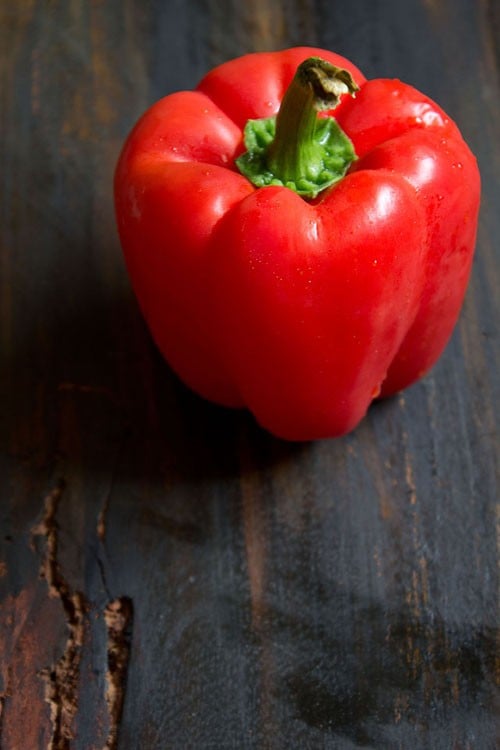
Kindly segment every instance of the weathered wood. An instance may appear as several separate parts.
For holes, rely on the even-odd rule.
[[[53,2],[0,2],[0,211],[0,746],[3,750],[245,748],[494,748],[499,744],[498,491],[498,265],[500,11],[493,1],[431,0],[247,2]],[[369,76],[399,77],[432,95],[457,121],[479,160],[483,183],[481,222],[472,279],[459,325],[442,359],[427,378],[397,398],[374,406],[358,429],[345,438],[308,444],[285,444],[260,431],[248,414],[227,411],[202,402],[178,382],[153,347],[129,287],[116,233],[112,205],[112,173],[124,135],[147,105],[169,91],[192,87],[210,66],[247,51],[274,49],[299,44],[326,46],[351,58]]]

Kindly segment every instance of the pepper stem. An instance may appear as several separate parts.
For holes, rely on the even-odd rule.
[[[235,161],[239,169],[255,186],[283,185],[306,197],[314,198],[323,190],[341,179],[356,156],[353,145],[332,116],[318,118],[318,111],[335,109],[343,94],[354,95],[358,88],[350,73],[320,58],[310,57],[300,64],[291,83],[286,91],[277,116],[260,120],[248,120],[244,133],[244,140],[247,151]]]
[[[269,148],[267,160],[270,170],[279,176],[284,183],[291,181],[295,182],[302,177],[308,177],[313,179],[319,175],[323,167],[323,146],[315,140],[318,111],[335,109],[344,93],[354,94],[359,88],[348,71],[337,67],[320,58],[310,57],[300,64],[283,98],[276,120],[275,138]]]

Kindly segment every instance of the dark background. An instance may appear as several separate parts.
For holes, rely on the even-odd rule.
[[[283,0],[142,2],[138,0],[0,1],[0,357],[0,745],[3,750],[111,749],[398,748],[494,749],[499,741],[498,512],[494,515],[497,495],[498,314],[500,5],[494,0]],[[446,352],[430,375],[399,397],[374,406],[357,430],[345,438],[298,445],[283,443],[262,432],[246,413],[226,411],[203,402],[180,385],[154,348],[130,290],[115,229],[112,202],[112,173],[123,139],[143,109],[165,93],[192,86],[214,65],[249,51],[279,49],[300,43],[329,48],[352,59],[368,77],[397,77],[427,92],[456,120],[479,162],[484,187],[474,271],[460,321]]]

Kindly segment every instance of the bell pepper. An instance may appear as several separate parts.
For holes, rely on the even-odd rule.
[[[479,210],[480,182],[476,161],[453,121],[430,98],[398,80],[368,79],[347,59],[322,49],[294,48],[279,52],[250,54],[222,64],[208,73],[194,90],[170,94],[153,105],[140,119],[125,142],[115,173],[115,198],[118,229],[131,281],[154,340],[173,370],[199,395],[228,407],[247,407],[263,427],[283,439],[305,440],[342,435],[356,427],[375,398],[389,396],[417,381],[434,365],[449,339],[458,316],[471,269]]]

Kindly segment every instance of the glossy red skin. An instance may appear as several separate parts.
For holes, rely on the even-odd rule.
[[[425,374],[441,354],[457,320],[469,276],[475,241],[480,189],[477,163],[452,121],[429,98],[397,80],[366,80],[348,60],[324,50],[297,48],[280,52],[248,55],[214,68],[193,92],[170,94],[148,110],[133,130],[122,151],[115,177],[116,213],[121,240],[131,280],[154,339],[171,366],[188,385],[204,397],[229,406],[249,408],[264,427],[285,439],[302,440],[341,435],[353,429],[365,414],[373,398],[403,389]],[[299,63],[315,54],[349,70],[361,88],[355,99],[345,96],[334,115],[353,142],[359,158],[346,177],[311,203],[282,187],[255,188],[237,171],[233,160],[242,150],[242,130],[247,120],[275,114]]]

